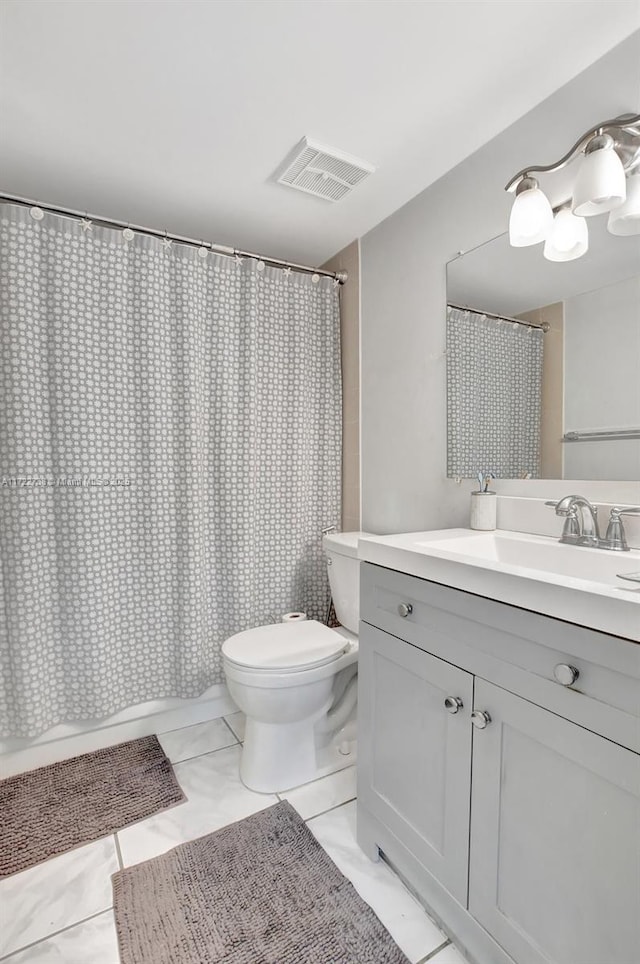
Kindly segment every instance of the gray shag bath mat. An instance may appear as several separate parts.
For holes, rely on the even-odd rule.
[[[163,855],[113,874],[115,914],[122,964],[332,964],[409,964],[377,917],[327,855],[289,802],[282,802],[209,835],[181,845]]]
[[[0,781],[0,877],[5,877],[33,866],[47,859],[112,833],[121,828],[184,801],[185,797],[176,779],[172,766],[155,736],[149,736],[79,756],[5,779]]]

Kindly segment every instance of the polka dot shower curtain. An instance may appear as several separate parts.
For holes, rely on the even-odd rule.
[[[537,478],[540,474],[540,424],[543,354],[543,333],[541,329],[514,324],[473,311],[449,306],[447,312],[447,473],[448,477],[475,478],[478,472],[491,472],[498,478]]]
[[[164,697],[194,697],[222,679],[220,646],[230,634],[300,609],[322,619],[328,596],[320,530],[340,520],[341,395],[338,291],[331,280],[267,267],[263,263],[212,255],[203,260],[196,249],[137,235],[128,241],[121,232],[48,214],[37,223],[22,206],[0,207],[0,549],[2,584],[0,620],[0,735],[30,737],[59,722],[103,717],[129,705]]]

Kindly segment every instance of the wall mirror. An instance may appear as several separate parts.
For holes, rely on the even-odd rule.
[[[447,265],[447,476],[473,478],[478,471],[491,471],[499,478],[535,478],[603,480],[640,480],[640,236],[611,237],[603,219],[589,218],[589,251],[576,261],[558,263],[544,259],[541,245],[512,248],[505,233],[456,258]]]

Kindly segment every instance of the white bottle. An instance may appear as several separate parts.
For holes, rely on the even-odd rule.
[[[473,491],[471,495],[470,522],[470,528],[476,530],[493,530],[496,528],[497,498],[495,491]]]

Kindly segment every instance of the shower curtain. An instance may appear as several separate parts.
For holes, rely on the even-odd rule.
[[[194,697],[223,679],[220,646],[231,633],[271,621],[293,608],[323,619],[329,601],[320,530],[340,520],[341,394],[338,290],[332,280],[268,267],[257,260],[198,255],[198,249],[142,236],[127,240],[122,232],[48,214],[37,223],[22,206],[0,208],[0,552],[2,585],[0,621],[0,734],[30,737],[61,721],[100,718],[126,706],[168,696]]]
[[[447,430],[448,444],[447,473],[449,477],[474,478],[479,471],[492,472],[498,478],[538,477],[540,472],[540,429],[543,347],[543,330],[489,317],[478,312],[447,307]]]

